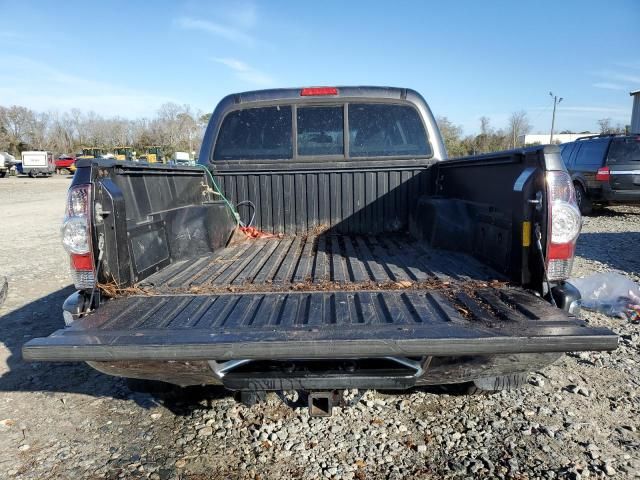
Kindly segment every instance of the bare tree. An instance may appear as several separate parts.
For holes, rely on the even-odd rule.
[[[491,141],[491,137],[493,134],[493,130],[490,124],[490,119],[483,115],[480,119],[480,134],[476,137],[475,142],[475,151],[479,153],[485,153],[491,151],[490,146]]]
[[[33,113],[30,121],[29,132],[29,143],[31,147],[40,150],[44,150],[48,149],[50,140],[49,130],[50,120],[49,114],[45,113]]]
[[[51,144],[50,148],[58,152],[71,152],[74,146],[74,130],[68,114],[60,115],[58,112],[54,111],[49,113],[50,121],[50,130]]]
[[[508,121],[508,134],[511,141],[511,148],[515,148],[518,144],[518,138],[525,135],[531,131],[531,126],[525,111],[519,111],[511,114]]]
[[[611,133],[612,129],[612,122],[611,118],[605,118],[597,121],[598,124],[600,129],[600,133],[602,134],[606,134]]]
[[[7,122],[6,117],[7,110],[4,106],[0,106],[0,151],[5,151],[9,149],[9,145],[8,132],[6,125]]]
[[[625,127],[620,123],[618,122],[614,128],[611,118],[606,118],[598,120],[598,124],[600,128],[600,134],[614,134],[625,133],[626,131]]]
[[[27,145],[30,139],[34,118],[34,112],[24,107],[14,105],[5,109],[2,118],[6,146],[10,153],[17,155],[23,149],[22,146]]]
[[[174,103],[170,102],[162,105],[158,111],[158,119],[161,135],[163,145],[175,145],[176,141],[178,140],[180,127],[180,121],[178,117],[180,113],[182,113],[183,108]]]

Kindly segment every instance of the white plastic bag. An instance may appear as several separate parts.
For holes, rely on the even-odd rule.
[[[609,272],[610,273],[598,273],[582,278],[577,278],[569,279],[568,282],[575,286],[580,292],[581,296],[581,307],[588,309],[598,311],[610,316],[616,316],[633,319],[631,316],[634,311],[640,311],[640,286],[623,275]]]

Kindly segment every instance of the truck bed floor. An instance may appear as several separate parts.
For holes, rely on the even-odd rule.
[[[195,293],[203,293],[221,291],[221,287],[233,287],[232,291],[270,292],[292,288],[305,291],[326,290],[329,282],[354,290],[376,286],[388,286],[396,282],[411,282],[417,284],[431,281],[456,282],[473,280],[484,281],[502,279],[499,274],[468,255],[460,253],[429,249],[407,235],[365,236],[325,235],[291,237],[250,240],[220,250],[211,255],[177,262],[146,279],[140,285],[164,292],[177,291]]]

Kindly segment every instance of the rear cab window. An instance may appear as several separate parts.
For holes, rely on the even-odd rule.
[[[297,107],[297,146],[298,154],[303,156],[336,155],[343,155],[344,151],[344,127],[343,106],[310,106],[310,107]]]
[[[237,110],[228,113],[224,120],[217,139],[214,151],[214,159],[219,160],[286,159],[291,159],[293,155],[292,128],[292,106],[274,106],[272,107],[262,107]]]
[[[429,157],[433,154],[425,126],[416,108],[411,105],[386,102],[376,103],[363,101],[326,104],[308,104],[250,107],[229,112],[222,121],[214,149],[214,160],[304,160],[319,157],[339,157],[343,159],[357,160],[367,158],[394,157]]]
[[[404,105],[370,104],[350,104],[349,109],[349,149],[351,157],[406,156],[425,156],[431,153],[424,127],[418,113],[414,108]]]

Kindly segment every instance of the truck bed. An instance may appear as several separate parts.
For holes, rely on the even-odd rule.
[[[202,293],[209,292],[263,292],[282,291],[291,289],[309,291],[326,290],[332,286],[351,290],[400,287],[417,286],[424,283],[503,280],[502,276],[469,255],[427,248],[408,235],[397,234],[372,236],[320,234],[315,235],[276,237],[264,239],[248,239],[209,255],[177,262],[144,280],[141,286],[160,292]]]
[[[356,236],[322,234],[243,241],[209,255],[176,262],[144,280],[136,294],[109,300],[96,311],[46,339],[34,339],[24,347],[25,358],[40,360],[183,360],[356,358],[361,357],[490,354],[612,349],[618,338],[606,329],[586,328],[585,324],[523,289],[507,285],[499,274],[466,254],[430,249],[406,235]]]

